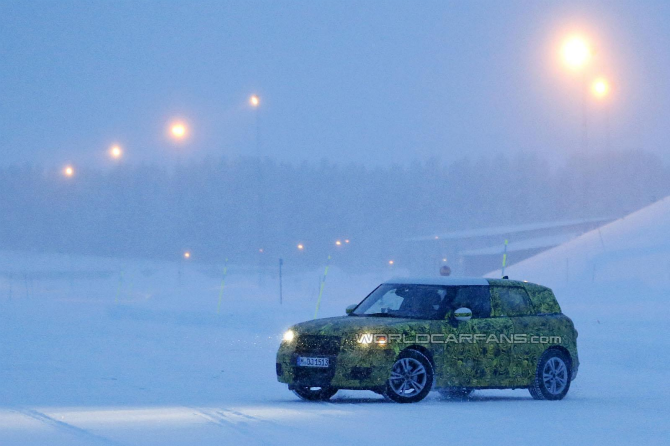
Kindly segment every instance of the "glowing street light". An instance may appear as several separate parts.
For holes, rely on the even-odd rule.
[[[123,151],[119,145],[113,145],[109,150],[109,154],[111,158],[115,159],[119,159],[123,156]]]
[[[73,177],[75,172],[73,167],[70,164],[63,169],[63,175],[67,177]]]
[[[599,99],[603,99],[608,95],[609,91],[609,85],[606,79],[600,78],[594,81],[592,85],[592,91],[595,96]]]
[[[182,139],[186,136],[187,130],[185,124],[181,123],[174,123],[170,128],[170,132],[172,136],[176,139]]]
[[[297,249],[301,251],[304,250],[304,245],[302,244],[298,244],[297,247]]]
[[[577,69],[584,67],[591,57],[592,53],[591,49],[586,41],[582,38],[578,36],[573,36],[564,42],[562,49],[563,60],[570,68]]]
[[[253,107],[258,107],[260,103],[260,99],[258,95],[255,94],[251,96],[249,101],[250,103]]]
[[[188,251],[185,251],[183,255],[185,259],[190,259],[191,255],[192,254]]]
[[[347,244],[351,242],[350,241],[349,239],[345,239],[345,243]]]
[[[341,246],[342,244],[343,243],[339,240],[338,240],[335,242],[336,246]]]
[[[393,260],[389,260],[388,264],[391,265],[395,264],[394,263],[394,261]]]

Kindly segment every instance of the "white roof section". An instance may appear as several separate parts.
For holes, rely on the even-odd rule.
[[[455,277],[440,276],[436,277],[396,277],[386,281],[383,283],[390,284],[405,284],[428,285],[453,286],[487,285],[489,285],[488,281],[484,278],[480,277]]]
[[[613,220],[611,218],[591,218],[587,219],[578,219],[553,222],[536,223],[508,226],[504,226],[485,228],[480,228],[436,234],[410,238],[406,241],[454,240],[455,239],[462,239],[521,233],[547,229],[554,229],[573,226],[590,223],[605,223]]]

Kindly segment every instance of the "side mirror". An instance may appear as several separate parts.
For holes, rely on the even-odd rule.
[[[453,314],[455,319],[459,321],[467,321],[471,319],[472,317],[472,311],[468,308],[463,307],[456,310],[455,310]]]
[[[347,306],[345,311],[347,315],[351,314],[356,307],[359,306],[356,304],[351,305]]]

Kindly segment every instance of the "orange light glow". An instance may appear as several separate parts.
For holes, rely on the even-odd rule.
[[[189,259],[191,257],[191,253],[189,251],[185,251],[187,252],[184,252],[184,257],[185,259]]]
[[[577,36],[572,36],[563,43],[562,50],[562,56],[564,61],[570,68],[579,69],[586,65],[586,64],[590,59],[592,55],[592,51],[588,43],[584,38]]]
[[[260,103],[260,99],[259,96],[254,94],[250,98],[250,104],[254,107],[258,107]]]
[[[178,139],[182,139],[186,136],[187,130],[186,126],[182,123],[176,123],[171,126],[170,131],[171,135],[175,138]]]
[[[63,174],[67,177],[73,177],[74,175],[74,169],[73,167],[68,165],[63,170]]]
[[[593,93],[596,97],[601,99],[607,96],[609,92],[609,84],[604,78],[600,78],[593,82],[592,89]]]
[[[114,158],[115,159],[119,159],[122,157],[123,151],[119,145],[115,145],[110,148],[109,153],[110,157]]]
[[[304,249],[304,245],[302,244],[298,244],[297,247],[298,250],[302,250]]]

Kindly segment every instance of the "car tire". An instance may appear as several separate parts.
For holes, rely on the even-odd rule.
[[[458,400],[462,400],[468,398],[472,393],[474,389],[465,387],[451,387],[447,388],[442,388],[437,390],[443,398],[447,399]]]
[[[391,375],[387,381],[384,396],[392,401],[400,403],[412,403],[420,401],[426,397],[431,390],[433,383],[434,372],[433,367],[429,359],[423,354],[415,350],[406,350],[400,354],[394,363],[391,369]]]
[[[336,394],[338,390],[337,388],[329,387],[312,388],[310,387],[297,387],[292,390],[297,396],[303,400],[308,401],[326,401]]]
[[[569,357],[561,351],[556,349],[549,349],[540,357],[533,382],[529,388],[529,391],[532,397],[537,400],[560,400],[564,398],[570,387],[571,370]]]

